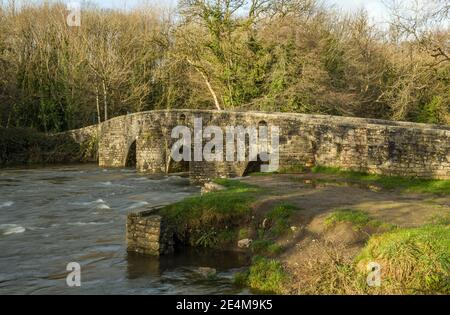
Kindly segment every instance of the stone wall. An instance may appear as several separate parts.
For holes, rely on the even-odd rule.
[[[127,219],[126,233],[127,251],[130,252],[146,255],[159,256],[169,254],[174,251],[174,234],[161,216],[154,214],[156,208],[145,211],[132,213],[128,214]]]
[[[90,126],[74,130],[71,130],[64,133],[65,134],[69,135],[78,143],[82,143],[88,141],[89,141],[93,138],[96,138],[98,135],[98,129],[99,129],[98,125],[92,125],[94,126]]]
[[[176,140],[171,138],[172,128],[178,125],[185,125],[193,129],[193,117],[202,117],[204,126],[215,125],[222,127],[240,125],[244,127],[253,126],[257,127],[262,123],[280,127],[280,167],[283,168],[299,164],[320,165],[379,174],[429,178],[450,179],[450,127],[422,124],[331,116],[273,113],[183,110],[143,112],[115,118],[103,123],[99,127],[99,164],[103,167],[125,167],[131,144],[136,140],[137,166],[141,172],[158,173],[168,171],[170,162],[170,148]],[[190,172],[193,182],[204,182],[212,178],[242,176],[249,163],[212,162],[190,162]]]
[[[98,124],[93,126],[89,126],[84,128],[73,130],[62,133],[63,134],[71,137],[74,141],[80,145],[80,149],[82,152],[81,162],[94,162],[98,161],[98,148],[99,128]]]

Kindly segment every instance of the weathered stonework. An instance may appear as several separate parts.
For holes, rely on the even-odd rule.
[[[129,214],[127,218],[126,234],[127,246],[127,251],[130,252],[146,255],[159,256],[169,254],[174,251],[174,235],[169,226],[167,225],[162,217],[154,214],[154,209],[151,210]]]
[[[98,145],[99,129],[99,125],[95,125],[93,126],[89,126],[84,128],[73,130],[68,131],[63,133],[73,138],[75,142],[79,144],[83,154],[82,158],[82,162],[98,162]]]
[[[92,138],[96,138],[98,136],[99,126],[100,125],[93,125],[95,126],[90,126],[79,129],[67,131],[65,134],[70,135],[76,142],[81,143],[89,141],[91,141]]]
[[[280,127],[280,167],[285,168],[299,164],[320,165],[387,175],[395,175],[428,178],[450,179],[450,127],[433,125],[331,116],[273,113],[184,110],[169,110],[138,113],[114,118],[101,124],[99,128],[99,164],[103,167],[125,167],[129,148],[133,142],[137,141],[137,167],[140,172],[161,173],[169,169],[171,145],[177,140],[171,138],[171,128],[181,124],[193,129],[193,117],[202,117],[204,126],[213,125],[221,126],[224,130],[227,126],[258,126],[261,122]],[[249,163],[215,162],[190,162],[190,172],[192,181],[198,183],[206,182],[212,178],[242,176]]]

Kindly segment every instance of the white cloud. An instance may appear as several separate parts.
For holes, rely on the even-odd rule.
[[[387,13],[388,13],[386,8],[383,4],[382,0],[326,0],[326,3],[333,5],[337,8],[341,8],[343,10],[347,12],[355,12],[361,9],[365,9],[368,13],[370,17],[374,22],[378,23],[382,23],[386,22],[387,18]]]

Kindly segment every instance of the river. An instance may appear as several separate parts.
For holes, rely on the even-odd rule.
[[[22,169],[0,170],[0,294],[239,294],[248,292],[233,286],[232,280],[235,273],[241,271],[247,262],[245,258],[237,254],[195,250],[185,250],[160,259],[126,253],[125,235],[126,213],[147,206],[177,201],[199,192],[199,188],[189,185],[188,179],[175,176],[169,177],[157,177],[143,176],[130,169],[107,170],[90,165],[43,168],[39,169]],[[71,261],[81,264],[81,287],[69,288],[66,283],[66,267]],[[214,268],[218,271],[214,277],[206,277],[201,273],[202,267]]]

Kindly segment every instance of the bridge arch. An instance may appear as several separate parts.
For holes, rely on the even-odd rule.
[[[131,144],[128,149],[127,157],[125,165],[125,167],[133,167],[135,168],[137,164],[137,148],[136,144],[137,140],[134,140]]]

